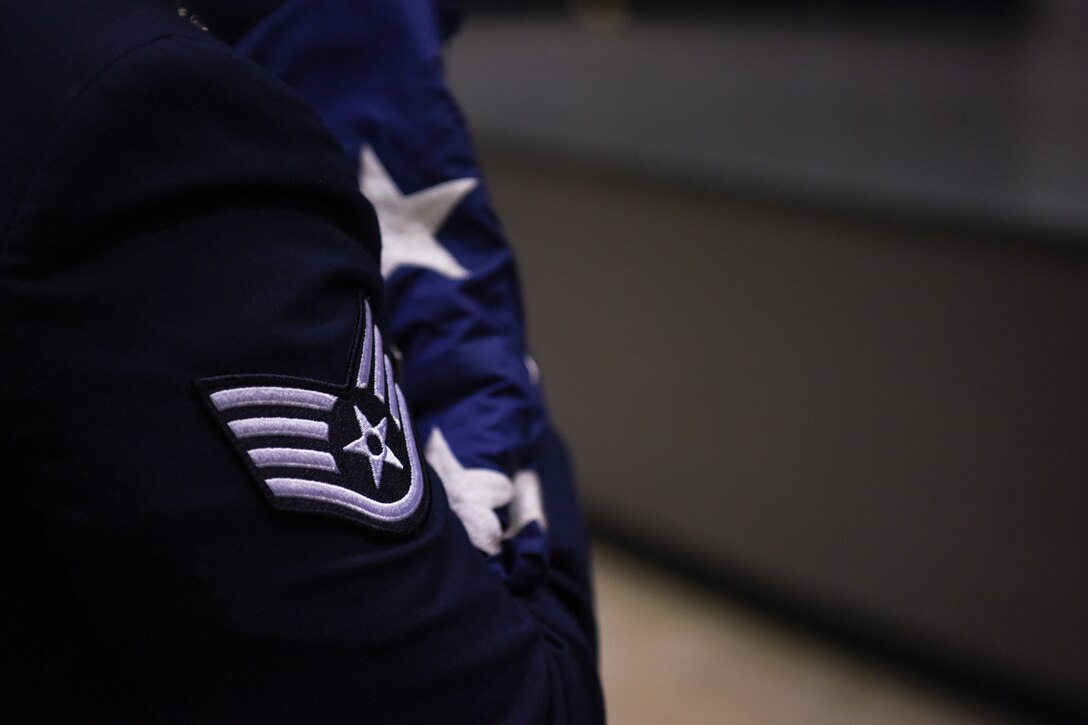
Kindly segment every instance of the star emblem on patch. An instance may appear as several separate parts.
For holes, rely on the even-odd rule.
[[[450,279],[461,279],[469,276],[469,271],[437,240],[437,232],[460,202],[479,185],[479,179],[470,177],[449,180],[410,194],[403,193],[371,147],[367,145],[361,149],[359,182],[361,192],[373,205],[378,218],[382,241],[381,273],[386,279],[400,266],[409,266],[428,269]]]
[[[403,395],[394,379],[392,362],[386,354],[368,302],[364,301],[360,314],[362,329],[347,380],[339,384],[291,377],[259,374],[207,378],[196,381],[198,389],[271,504],[278,509],[334,515],[383,533],[408,534],[418,530],[429,509],[429,485]]]
[[[383,468],[387,462],[398,468],[402,469],[403,465],[386,442],[388,431],[388,418],[383,417],[377,426],[372,425],[359,408],[355,407],[355,411],[361,433],[360,437],[346,445],[343,450],[365,456],[369,459],[375,487],[380,488]]]

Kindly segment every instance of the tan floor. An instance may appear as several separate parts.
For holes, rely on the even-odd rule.
[[[943,692],[935,692],[849,653],[829,649],[827,645],[726,601],[721,600],[646,566],[613,548],[598,543],[595,553],[604,683],[611,725],[705,724],[772,725],[838,725],[858,723],[881,725],[991,725],[1026,722]]]

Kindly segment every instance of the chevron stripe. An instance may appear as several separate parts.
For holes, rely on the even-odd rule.
[[[401,412],[400,405],[400,397],[397,393],[397,386],[393,378],[391,366],[388,372],[389,402],[391,417],[398,428],[402,428]]]
[[[371,369],[371,363],[374,347],[373,333],[374,329],[373,319],[371,309],[368,301],[364,301],[365,310],[364,337],[363,348],[359,368],[357,374],[357,387],[365,389],[368,385]],[[379,354],[381,350],[379,345]]]
[[[216,409],[221,411],[239,407],[252,406],[287,406],[328,411],[332,409],[338,398],[334,395],[298,388],[263,386],[228,389],[216,392],[209,396]]]
[[[392,416],[398,427],[400,427],[399,412],[399,407],[395,390],[395,380],[392,363],[389,357],[384,355],[385,379],[387,386],[387,396],[390,409]]]
[[[292,448],[260,448],[247,451],[251,459],[257,467],[290,467],[307,468],[338,473],[339,471],[333,456],[327,452]]]
[[[260,417],[235,420],[227,424],[238,438],[245,438],[265,436],[285,436],[309,438],[327,441],[329,428],[326,422],[304,419],[277,417]]]
[[[277,496],[314,500],[335,504],[356,512],[367,515],[381,521],[394,522],[408,518],[418,508],[422,493],[421,484],[413,480],[413,486],[408,495],[397,501],[386,503],[379,502],[337,485],[305,479],[293,478],[271,478],[266,480],[267,487]]]
[[[375,349],[373,370],[374,374],[374,394],[380,401],[385,402],[386,398],[386,379],[382,339],[380,330],[374,326],[374,341]]]

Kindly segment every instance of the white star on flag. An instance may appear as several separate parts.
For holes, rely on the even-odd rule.
[[[450,506],[460,519],[473,545],[488,554],[500,553],[502,539],[512,537],[531,522],[536,521],[542,528],[546,528],[539,476],[532,470],[519,471],[512,480],[499,472],[483,468],[466,468],[458,460],[438,427],[432,431],[425,448],[426,459],[438,474],[446,490]],[[508,532],[503,533],[501,523],[494,509],[510,504]]]
[[[414,266],[429,269],[450,279],[462,279],[470,273],[438,241],[435,235],[452,211],[480,182],[475,178],[464,178],[447,181],[411,194],[403,194],[370,146],[362,147],[360,158],[360,191],[375,206],[382,238],[381,274],[387,278],[400,266]]]

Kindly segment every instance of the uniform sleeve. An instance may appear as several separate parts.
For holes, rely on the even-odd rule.
[[[389,336],[401,354],[404,388],[417,416],[428,459],[441,471],[453,504],[475,545],[490,556],[491,567],[515,589],[532,588],[547,574],[552,554],[571,563],[581,558],[582,579],[588,583],[586,543],[578,522],[549,511],[532,512],[540,488],[549,509],[550,489],[570,489],[571,480],[549,480],[539,473],[550,466],[540,456],[560,452],[527,352],[518,280],[512,252],[494,212],[464,121],[446,83],[441,60],[442,44],[461,18],[455,1],[409,0],[394,3],[366,0],[290,0],[238,40],[238,49],[285,80],[318,110],[357,167],[362,191],[376,206],[383,233],[383,275],[387,281],[384,318]],[[509,507],[485,494],[504,485],[513,492]]]
[[[521,299],[514,259],[494,213],[461,114],[444,80],[441,52],[443,18],[450,15],[449,3],[415,0],[394,3],[366,0],[289,0],[239,40],[237,49],[284,80],[317,109],[357,169],[363,193],[375,204],[383,229],[383,274],[387,281],[385,319],[391,338],[403,355],[404,387],[425,437],[438,427],[462,464],[512,474],[527,464],[528,452],[548,424],[542,400],[528,369]]]
[[[410,419],[385,377],[379,328],[366,323],[382,314],[377,225],[334,141],[302,102],[255,67],[211,43],[170,36],[132,50],[104,70],[73,104],[49,148],[0,256],[2,409],[7,470],[13,474],[10,508],[33,525],[24,546],[45,560],[89,646],[87,667],[110,666],[122,691],[153,721],[580,723],[601,719],[600,697],[585,582],[559,568],[545,585],[517,596],[494,577],[452,513],[443,488],[429,472],[420,479],[428,498],[408,526],[382,526],[394,513],[343,494],[348,476],[370,476],[374,486],[411,466],[412,450],[387,443]],[[272,480],[322,483],[332,499],[276,487]],[[324,448],[290,441],[325,430]],[[560,490],[555,505],[573,507],[573,498]]]

